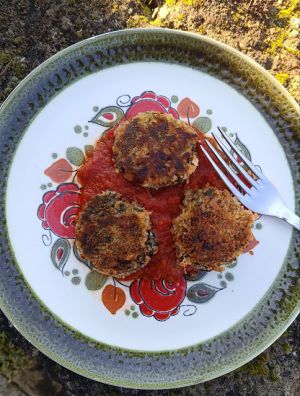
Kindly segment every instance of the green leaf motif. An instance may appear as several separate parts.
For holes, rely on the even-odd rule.
[[[99,290],[103,287],[107,280],[107,278],[106,276],[99,273],[99,272],[94,270],[88,273],[85,279],[85,284],[88,290],[94,291]]]
[[[212,127],[212,122],[210,118],[208,117],[199,117],[193,122],[193,126],[197,129],[204,134],[208,132],[209,132]]]
[[[210,299],[214,297],[217,292],[222,289],[207,284],[205,283],[199,283],[190,287],[187,292],[187,297],[191,302],[199,304],[208,302]]]
[[[76,147],[68,147],[66,151],[66,157],[70,163],[76,166],[81,166],[84,160],[84,154],[81,149],[80,149]]]
[[[124,117],[124,113],[122,109],[118,107],[114,106],[108,106],[104,108],[103,108],[94,116],[90,122],[92,122],[105,127],[112,127]]]
[[[71,249],[71,245],[69,241],[67,239],[59,238],[53,245],[51,251],[51,260],[55,268],[59,270],[59,271],[63,273],[64,269],[69,257]]]

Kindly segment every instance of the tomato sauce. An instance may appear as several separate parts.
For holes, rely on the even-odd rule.
[[[224,190],[224,184],[215,172],[199,147],[198,153],[199,163],[195,171],[190,177],[189,181],[157,190],[149,189],[128,182],[120,173],[116,172],[115,166],[112,157],[112,148],[114,141],[114,129],[111,129],[103,136],[98,141],[93,150],[90,151],[85,162],[80,168],[77,175],[79,182],[82,186],[82,191],[83,205],[90,201],[94,196],[107,190],[112,190],[121,194],[130,201],[135,201],[142,205],[147,210],[152,212],[151,217],[152,224],[158,243],[158,251],[152,258],[148,265],[142,270],[130,277],[130,279],[145,277],[149,279],[173,278],[178,276],[183,271],[176,264],[176,252],[172,235],[172,221],[181,211],[180,205],[186,190],[202,188],[208,184]],[[201,135],[198,139],[203,139]]]

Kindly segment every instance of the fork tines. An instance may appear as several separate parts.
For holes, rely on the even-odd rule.
[[[201,149],[213,167],[231,192],[242,202],[246,200],[248,195],[250,196],[255,195],[255,190],[258,190],[260,186],[258,182],[248,174],[248,173],[238,161],[230,152],[220,138],[213,133],[213,136],[218,146],[226,156],[229,161],[233,164],[238,171],[237,174],[222,157],[218,151],[208,139],[204,139],[212,155],[208,151],[202,144]],[[258,179],[263,179],[263,174],[246,158],[244,154],[240,152],[229,137],[218,127],[218,129],[223,137],[231,148]],[[247,195],[243,195],[232,182],[229,178],[222,170],[218,164],[221,164],[222,166],[235,182],[243,191]],[[249,183],[249,187],[242,181],[238,174],[243,175],[244,179]],[[217,159],[216,161],[213,157]]]

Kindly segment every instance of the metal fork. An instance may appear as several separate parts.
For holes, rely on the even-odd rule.
[[[252,187],[248,187],[241,179],[236,172],[235,173],[208,139],[205,139],[207,145],[213,154],[213,157],[203,145],[200,146],[203,152],[215,170],[217,172],[228,188],[244,206],[256,213],[273,216],[283,219],[300,231],[300,218],[286,207],[278,191],[274,186],[254,164],[240,151],[237,148],[231,139],[218,127],[219,132],[231,148],[249,169],[257,179],[251,176],[230,152],[220,138],[213,133],[212,135],[220,148],[230,161],[249,184]],[[225,173],[221,169],[217,162],[223,166],[236,183],[244,192],[244,194],[233,184]],[[214,155],[218,161],[213,160]]]

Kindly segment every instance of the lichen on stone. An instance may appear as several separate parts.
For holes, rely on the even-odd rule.
[[[269,369],[267,365],[269,359],[266,353],[263,353],[259,355],[259,356],[240,368],[239,370],[242,371],[246,372],[252,375],[259,375],[268,376],[269,374]]]
[[[31,360],[26,354],[23,350],[14,345],[9,339],[5,332],[1,331],[0,334],[0,373],[2,374],[10,380],[12,380],[20,370],[29,365],[31,365]]]

